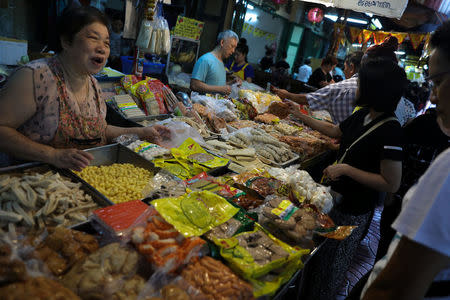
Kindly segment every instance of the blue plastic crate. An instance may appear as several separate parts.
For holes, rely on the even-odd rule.
[[[162,74],[165,67],[165,64],[156,63],[150,62],[144,62],[144,66],[143,71],[144,74],[149,73],[158,74]],[[133,57],[131,56],[121,56],[122,66],[122,72],[126,74],[131,74],[133,69]]]

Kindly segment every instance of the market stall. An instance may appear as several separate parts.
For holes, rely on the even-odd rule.
[[[120,136],[115,144],[86,150],[95,157],[91,164],[80,172],[58,169],[42,164],[28,164],[1,170],[0,181],[2,258],[5,262],[0,293],[9,293],[15,285],[31,286],[22,292],[39,295],[43,286],[66,293],[68,298],[111,297],[115,299],[154,297],[158,299],[173,299],[174,295],[182,295],[183,299],[250,299],[264,296],[279,297],[286,292],[286,284],[296,280],[308,258],[317,248],[312,236],[321,235],[328,238],[343,239],[351,233],[352,226],[336,227],[327,214],[334,203],[329,189],[315,182],[307,172],[299,169],[299,165],[310,162],[336,146],[336,142],[305,126],[291,117],[278,97],[251,85],[236,89],[231,98],[208,95],[174,95],[170,88],[152,77],[139,81],[134,75],[127,75],[114,85],[114,94],[108,100],[108,106],[120,119],[143,126],[159,123],[168,126],[172,135],[157,145],[133,136]],[[329,118],[325,113],[315,113],[316,118]],[[17,299],[25,295],[20,291],[15,291]],[[305,107],[304,113],[313,114]]]

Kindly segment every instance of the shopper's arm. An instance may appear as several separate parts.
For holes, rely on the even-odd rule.
[[[33,141],[16,130],[36,113],[36,104],[34,100],[33,73],[31,69],[24,68],[18,71],[10,80],[5,88],[0,91],[0,151],[12,155],[16,158],[25,160],[45,162],[63,168],[69,168],[79,170],[89,164],[93,157],[88,153],[75,149],[58,149],[42,144]]]
[[[191,77],[190,85],[190,89],[197,92],[204,93],[213,93],[230,94],[231,92],[231,88],[229,85],[221,86],[217,86],[209,85],[199,80],[192,78]]]
[[[378,191],[385,192],[389,192],[393,193],[397,191],[400,185],[402,170],[402,165],[401,161],[385,160],[380,161],[380,174],[365,171],[346,164],[338,164],[329,166],[324,170],[324,174],[329,178],[333,180],[337,180],[341,176],[345,175],[362,184]]]
[[[305,124],[313,129],[318,131],[330,137],[335,138],[339,138],[342,136],[342,132],[339,127],[339,126],[326,121],[318,120],[302,113],[301,113],[297,104],[291,102],[287,102],[290,104],[290,109],[289,107],[291,113]]]
[[[442,254],[409,239],[403,235],[395,251],[386,266],[368,288],[362,300],[369,300],[381,299],[390,300],[416,300],[423,299],[426,292],[438,272],[446,267],[450,264],[450,258]]]
[[[280,89],[273,87],[272,88],[272,92],[279,96],[280,98],[285,99],[291,100],[299,104],[306,105],[308,104],[306,94],[297,94],[291,93],[284,89]]]

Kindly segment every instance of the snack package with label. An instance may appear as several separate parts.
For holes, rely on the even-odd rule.
[[[141,104],[141,107],[143,107],[146,114],[147,115],[159,115],[160,113],[160,108],[155,96],[155,95],[150,89],[146,80],[144,80],[135,84],[131,87],[131,91],[133,95],[139,99]]]
[[[127,146],[129,149],[137,153],[145,158],[151,162],[154,158],[164,156],[170,154],[170,150],[167,149],[155,144],[139,140],[137,140]]]
[[[249,214],[242,210],[237,213],[230,219],[226,222],[216,227],[205,233],[205,237],[212,241],[215,239],[223,239],[230,238],[233,236],[242,232],[251,231],[254,229],[255,220],[253,220],[257,218],[257,215],[251,213]],[[248,215],[250,215],[254,218],[252,218]]]
[[[229,186],[225,184],[222,184],[216,181],[214,177],[210,176],[207,173],[203,172],[185,181],[188,187],[192,190],[206,190],[214,193],[230,201],[234,199],[244,195],[244,192],[238,189]]]
[[[164,220],[154,207],[150,207],[135,223],[131,232],[131,240],[141,254],[156,268],[164,272],[174,272],[182,266],[186,264],[194,257],[202,255],[206,242],[198,237],[185,237],[181,234],[170,224]]]
[[[219,261],[209,257],[204,257],[188,265],[181,273],[182,278],[195,288],[201,291],[206,297],[206,299],[212,299],[216,300],[223,299],[232,299],[241,300],[254,299],[251,285],[241,279],[226,266]]]
[[[260,225],[256,222],[254,231],[241,233],[231,238],[225,239],[213,239],[214,243],[220,248],[220,254],[228,263],[231,269],[247,280],[256,279],[267,274],[271,271],[282,267],[288,265],[292,262],[299,261],[302,256],[310,252],[306,249],[294,248],[276,238],[268,232]]]
[[[314,231],[316,228],[320,227],[316,214],[305,208],[299,208],[286,198],[275,196],[268,196],[265,204],[257,209],[260,224],[266,228],[272,234],[283,241],[291,245],[298,245],[304,248],[312,248],[313,246],[312,239]]]
[[[316,206],[321,211],[326,214],[333,208],[333,198],[328,187],[323,186],[315,182],[307,172],[303,170],[299,170],[295,167],[290,167],[285,169],[277,168],[270,168],[268,171],[271,175],[286,183],[290,186],[292,193],[292,197],[300,203],[307,201],[304,203],[310,203]]]
[[[159,114],[166,114],[168,113],[168,109],[166,107],[166,103],[164,93],[163,91],[165,87],[163,83],[155,78],[147,77],[146,81],[150,91],[154,94],[155,99],[159,107]]]
[[[270,195],[277,194],[285,194],[286,187],[284,183],[277,179],[272,177],[267,171],[262,171],[256,169],[250,172],[242,173],[233,177],[236,183],[243,185],[253,190],[257,193],[264,198]]]
[[[199,192],[192,192],[176,198],[171,198],[159,199],[152,201],[152,204],[165,220],[172,225],[181,233],[186,237],[199,236],[219,225],[227,221],[235,215],[240,210],[221,197],[208,191],[203,191]]]
[[[224,167],[229,164],[229,160],[212,155],[207,152],[196,142],[192,138],[188,138],[177,148],[172,148],[171,152],[174,157],[174,160],[157,159],[153,163],[157,166],[167,170],[182,179],[187,179],[203,172],[207,172],[216,168]],[[175,162],[177,162],[185,171],[180,170],[170,165]]]
[[[132,85],[133,85],[139,82],[139,81],[135,75],[126,75],[122,77],[120,81],[124,89],[128,92],[130,91]]]

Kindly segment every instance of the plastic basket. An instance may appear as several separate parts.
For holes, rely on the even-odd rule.
[[[144,62],[144,66],[143,71],[144,75],[146,73],[159,74],[163,73],[164,68],[165,64],[156,63],[150,62]],[[131,56],[121,56],[122,66],[122,72],[126,74],[131,74],[133,69],[133,57]]]

